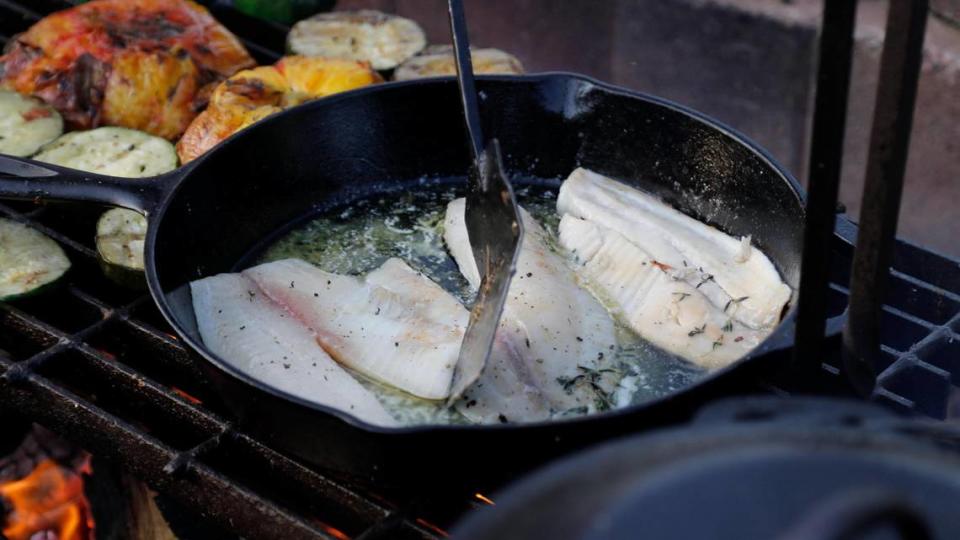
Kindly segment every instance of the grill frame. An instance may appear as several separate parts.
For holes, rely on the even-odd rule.
[[[357,489],[304,466],[234,428],[215,397],[206,392],[189,351],[171,334],[147,293],[124,290],[105,281],[100,272],[92,231],[98,211],[53,204],[0,203],[0,216],[27,224],[63,245],[75,266],[64,285],[40,298],[0,306],[0,347],[11,348],[14,355],[0,358],[0,407],[41,424],[97,454],[114,459],[154,488],[228,530],[250,538],[271,538],[281,531],[289,538],[340,538],[342,534],[364,537],[437,538],[443,534],[432,522],[446,526],[478,502],[433,500],[430,521],[414,517],[384,496]],[[960,263],[901,241],[896,244],[889,300],[883,311],[889,322],[882,348],[885,364],[879,376],[876,400],[905,411],[937,418],[951,418],[950,402],[960,383]],[[281,56],[285,27],[248,17],[220,3],[211,4],[212,14],[238,35],[259,63],[272,62]],[[839,216],[830,288],[832,315],[839,315],[846,303],[855,226]],[[5,40],[49,12],[72,5],[61,0],[37,0],[28,8],[11,0],[0,0],[0,40]],[[824,364],[825,392],[843,394],[838,349]],[[783,381],[763,381],[756,391],[775,391],[790,384]],[[261,472],[259,482],[241,478],[237,471],[247,468]]]

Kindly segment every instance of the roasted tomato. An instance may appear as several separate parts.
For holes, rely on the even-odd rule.
[[[314,99],[381,81],[381,77],[365,62],[361,62],[313,57],[289,56],[283,58],[273,66],[263,66],[240,72],[218,85],[211,96],[209,107],[192,122],[176,146],[182,164],[191,161],[237,131],[285,108]]]
[[[189,0],[95,0],[48,16],[17,37],[6,54],[0,57],[0,85],[41,98],[61,112],[69,128],[85,129],[103,125],[117,125],[141,130],[166,138],[177,138],[206,103],[208,87],[255,63],[237,39],[211,16],[206,9]]]

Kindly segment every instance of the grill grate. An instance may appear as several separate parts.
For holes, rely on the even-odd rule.
[[[881,364],[875,367],[878,375],[874,399],[902,411],[941,420],[952,420],[960,416],[960,338],[960,262],[899,240],[895,246],[886,302],[882,316]],[[844,219],[840,219],[837,232],[849,240],[839,244],[831,287],[833,310],[838,305],[846,306],[853,249],[851,244],[856,235],[855,227]],[[839,360],[831,359],[826,369],[839,377]]]
[[[172,334],[146,293],[119,288],[102,275],[92,241],[99,209],[56,204],[0,203],[0,215],[27,224],[62,244],[74,265],[63,285],[38,297],[0,305],[0,348],[10,356],[0,356],[0,405],[66,436],[95,454],[113,458],[160,491],[227,529],[248,538],[275,537],[280,530],[286,538],[341,538],[345,537],[436,538],[444,533],[432,522],[445,526],[479,501],[446,502],[427,519],[407,515],[380,495],[356,490],[285,457],[233,427],[214,396],[208,394],[190,354]],[[960,415],[955,398],[960,380],[960,267],[957,262],[899,241],[896,250],[888,301],[884,314],[884,360],[878,382],[877,399],[900,409],[942,419]],[[220,4],[211,5],[214,15],[237,34],[259,62],[272,62],[282,54],[285,27],[253,19]],[[854,227],[841,217],[835,242],[829,308],[835,327],[846,306]],[[48,12],[71,5],[63,0],[33,0],[27,8],[10,0],[0,0],[0,40],[6,40]],[[839,379],[838,362],[828,361],[824,368]]]

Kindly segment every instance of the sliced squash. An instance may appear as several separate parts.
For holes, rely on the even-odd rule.
[[[448,45],[430,46],[420,54],[406,61],[398,67],[394,73],[394,79],[399,81],[431,77],[456,75],[455,59],[452,47]],[[522,63],[514,56],[502,50],[491,48],[471,49],[471,56],[474,72],[478,74],[523,74],[524,70]]]
[[[56,242],[42,233],[23,224],[0,217],[0,301],[8,301],[35,293],[59,280],[72,265],[63,250]]]
[[[12,91],[0,90],[0,153],[22,157],[26,157],[35,153],[41,146],[58,137],[63,132],[63,119],[56,110],[36,99],[28,97]]]
[[[103,127],[91,130],[67,133],[43,147],[33,159],[57,165],[110,176],[131,177],[143,177],[159,175],[177,167],[177,156],[174,146],[166,140],[137,130],[115,127]]]
[[[360,10],[318,14],[295,24],[288,35],[287,44],[293,54],[369,62],[375,70],[390,70],[416,54],[426,46],[426,36],[421,27],[412,20],[374,10]]]

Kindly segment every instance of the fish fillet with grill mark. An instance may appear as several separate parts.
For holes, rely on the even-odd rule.
[[[190,283],[194,308],[200,334],[207,349],[246,374],[271,386],[304,399],[344,411],[375,425],[394,426],[398,424],[372,393],[361,385],[318,345],[312,333],[291,315],[269,300],[253,282],[238,274],[222,274]]]
[[[391,259],[363,278],[326,272],[301,260],[288,259],[265,264],[246,270],[243,274],[251,279],[275,302],[281,305],[305,324],[325,350],[340,363],[372,379],[425,399],[438,400],[447,398],[468,315],[465,309],[453,296],[399,259]]]
[[[694,286],[714,305],[748,327],[759,330],[773,328],[779,321],[782,310],[790,298],[791,290],[781,279],[775,267],[763,253],[750,245],[749,238],[737,239],[682,213],[651,196],[631,187],[583,168],[577,168],[562,185],[557,202],[558,214],[584,219],[617,232],[648,254],[663,268],[670,271],[673,276]]]
[[[606,372],[616,348],[614,324],[608,312],[590,293],[579,286],[573,271],[561,255],[551,250],[547,233],[525,210],[521,209],[525,232],[517,262],[517,271],[511,283],[498,336],[501,346],[511,354],[498,355],[496,349],[478,381],[466,391],[464,403],[474,405],[459,407],[462,413],[486,418],[502,415],[508,420],[515,420],[501,403],[509,398],[540,406],[531,406],[522,420],[543,420],[551,414],[582,407],[592,410],[609,405],[608,396],[615,383]],[[464,219],[465,198],[449,202],[444,221],[444,240],[462,273],[475,290],[479,286],[480,278],[470,245]]]

